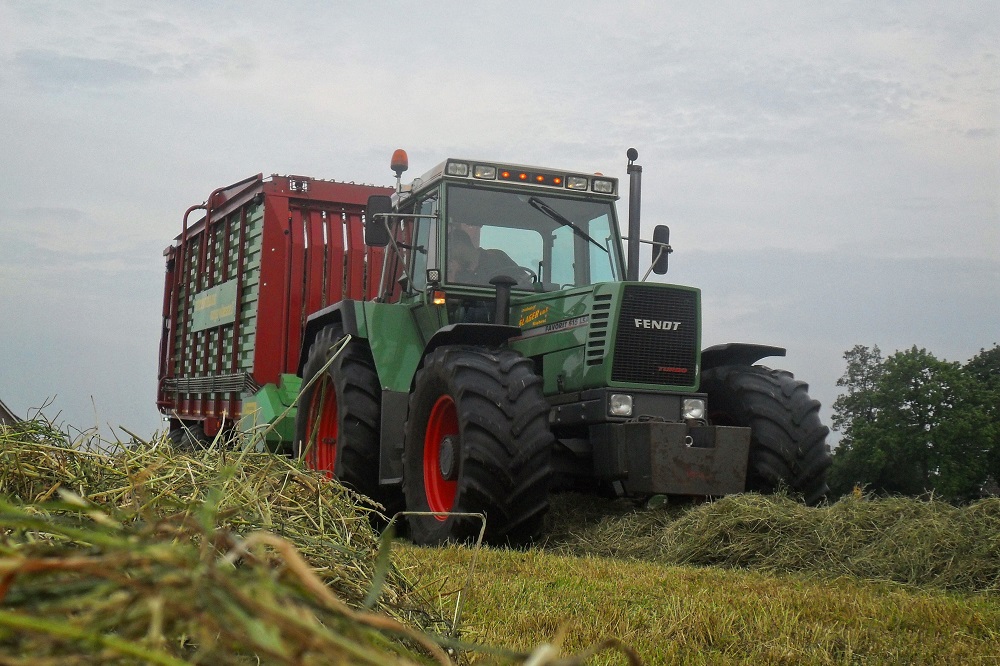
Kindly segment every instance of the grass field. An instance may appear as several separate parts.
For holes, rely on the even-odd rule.
[[[140,444],[105,455],[70,450],[57,432],[41,426],[18,430],[0,427],[0,664],[210,664],[445,663],[608,664],[1000,664],[1000,499],[958,508],[932,500],[854,496],[828,506],[808,508],[789,498],[748,495],[648,510],[625,501],[556,495],[545,542],[529,550],[416,547],[400,540],[390,543],[371,532],[361,498],[279,456],[214,450],[182,455],[159,442]],[[460,592],[463,602],[457,651],[449,654],[440,648]]]
[[[632,648],[645,664],[1000,664],[1000,604],[994,596],[930,591],[889,583],[868,582],[848,577],[823,581],[798,575],[677,566],[602,557],[560,555],[538,550],[524,552],[492,550],[481,551],[470,584],[464,580],[472,551],[468,548],[429,549],[402,545],[396,557],[400,565],[442,593],[443,611],[447,611],[457,589],[466,588],[462,628],[466,640],[525,651],[560,637],[564,654],[578,654],[612,636]],[[627,655],[611,648],[586,663],[626,664]]]

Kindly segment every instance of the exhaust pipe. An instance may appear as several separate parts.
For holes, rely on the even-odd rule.
[[[638,156],[637,149],[629,148],[627,152],[628,163],[627,172],[630,176],[628,237],[626,279],[630,281],[639,281],[640,219],[641,181],[642,167],[634,163]]]

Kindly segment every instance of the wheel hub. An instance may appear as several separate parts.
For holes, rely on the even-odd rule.
[[[457,478],[457,438],[451,435],[447,435],[441,440],[438,459],[439,469],[442,478],[446,480],[452,481]]]

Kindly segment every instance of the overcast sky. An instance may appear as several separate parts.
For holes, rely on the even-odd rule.
[[[256,173],[288,173],[390,185],[389,157],[396,147],[409,151],[412,177],[451,155],[600,172],[625,179],[626,148],[637,147],[643,167],[643,236],[658,222],[671,225],[674,252],[668,281],[702,287],[705,346],[734,340],[787,346],[787,358],[767,360],[809,382],[828,422],[845,351],[856,344],[879,345],[885,354],[914,345],[960,363],[1000,340],[1000,5],[996,2],[522,2],[268,2],[86,3],[0,0],[0,399],[22,416],[54,398],[44,413],[76,428],[124,426],[145,436],[161,426],[154,405],[165,246],[179,233],[183,211],[215,189]]]

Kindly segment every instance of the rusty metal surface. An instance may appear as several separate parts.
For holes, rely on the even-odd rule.
[[[617,427],[616,440],[627,451],[628,474],[623,483],[628,494],[725,495],[744,491],[750,444],[750,430],[746,428],[720,427],[708,426],[690,429],[683,423],[648,422],[623,424]]]

